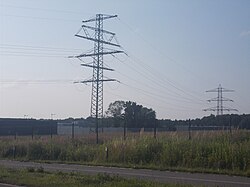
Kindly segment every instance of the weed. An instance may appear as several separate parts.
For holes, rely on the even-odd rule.
[[[35,172],[35,168],[31,167],[27,167],[26,170],[29,172]]]
[[[44,173],[44,168],[41,166],[35,170],[39,173]]]

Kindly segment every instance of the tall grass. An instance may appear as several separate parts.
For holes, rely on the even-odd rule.
[[[105,139],[104,135],[100,145],[94,144],[94,140],[79,137],[73,141],[71,139],[59,136],[55,137],[51,140],[48,137],[34,140],[33,141],[26,137],[20,138],[16,141],[11,139],[5,138],[0,138],[0,158],[18,158],[32,160],[50,160],[87,163],[100,164],[106,164],[141,167],[151,167],[161,169],[182,168],[191,169],[195,168],[204,170],[208,170],[216,172],[225,171],[239,174],[250,175],[250,131],[235,131],[231,134],[224,132],[217,132],[193,132],[191,140],[188,140],[186,133],[163,133],[159,134],[156,140],[151,135],[146,135],[138,137],[132,136],[125,141],[121,138],[114,137],[113,140],[110,135]]]

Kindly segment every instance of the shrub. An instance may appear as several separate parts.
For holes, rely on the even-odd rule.
[[[28,147],[27,158],[30,159],[36,160],[43,159],[49,159],[50,156],[49,151],[47,148],[46,150],[46,146],[40,142],[33,142],[35,143],[30,143]]]
[[[28,167],[25,169],[29,172],[35,172],[35,169],[32,167]]]
[[[39,168],[38,167],[36,171],[40,173],[43,173],[44,171],[44,169],[41,165]]]

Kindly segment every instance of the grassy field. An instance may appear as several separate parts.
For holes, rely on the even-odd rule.
[[[0,138],[0,158],[29,160],[78,163],[94,165],[107,165],[138,168],[146,168],[166,170],[176,170],[196,172],[222,173],[246,176],[250,176],[250,131],[233,131],[232,133],[220,131],[206,131],[198,132],[192,132],[192,139],[189,141],[187,132],[178,132],[158,133],[157,139],[153,139],[152,134],[131,134],[124,142],[120,134],[100,134],[100,144],[96,146],[94,134],[86,137],[77,137],[72,141],[69,137],[61,136],[54,136],[52,140],[48,137],[37,137],[33,140],[29,137],[18,137],[16,141],[11,137],[4,137]]]
[[[111,176],[106,174],[102,174],[94,176],[90,176],[84,175],[77,173],[64,173],[60,172],[54,173],[44,172],[42,168],[35,169],[33,168],[28,168],[24,170],[17,170],[2,168],[0,168],[0,183],[6,183],[19,185],[23,185],[31,187],[59,187],[57,186],[64,187],[101,187],[99,186],[106,187],[150,187],[154,186],[161,187],[192,187],[189,185],[163,184],[155,182],[151,182],[138,180],[134,179],[126,179],[116,176]]]

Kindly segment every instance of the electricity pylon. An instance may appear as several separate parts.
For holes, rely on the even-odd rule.
[[[103,22],[104,20],[117,17],[117,15],[112,15],[96,14],[96,17],[91,19],[82,21],[83,25],[82,25],[80,30],[75,36],[82,38],[87,40],[94,41],[94,48],[93,53],[88,53],[82,54],[75,56],[71,56],[80,59],[84,57],[92,57],[94,61],[90,64],[84,63],[80,64],[85,67],[89,67],[93,69],[92,79],[76,82],[74,83],[92,83],[91,106],[90,113],[91,117],[95,118],[96,130],[95,128],[96,136],[96,142],[98,145],[98,128],[100,119],[103,117],[103,82],[116,81],[115,79],[104,79],[103,70],[114,71],[113,69],[105,67],[104,66],[103,56],[105,55],[119,53],[124,53],[120,50],[108,49],[104,48],[104,45],[115,47],[121,47],[117,41],[115,37],[115,33],[109,31],[103,30]],[[94,36],[90,36],[89,32],[94,32]],[[95,23],[95,26],[87,25],[87,24]],[[109,39],[104,40],[104,36]],[[83,31],[83,35],[79,33]],[[115,39],[115,43],[111,40]]]
[[[229,90],[221,87],[221,85],[218,86],[220,87],[211,90],[205,91],[208,92],[217,92],[217,97],[212,99],[206,100],[209,102],[215,101],[217,102],[217,106],[215,107],[210,108],[206,109],[203,110],[206,111],[217,111],[217,115],[223,115],[223,111],[239,111],[236,109],[231,108],[227,107],[224,107],[223,104],[224,101],[228,101],[233,102],[233,100],[231,99],[226,98],[222,96],[223,94],[223,92],[234,92],[234,90]]]

